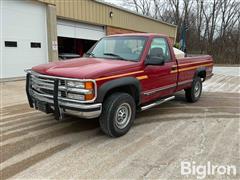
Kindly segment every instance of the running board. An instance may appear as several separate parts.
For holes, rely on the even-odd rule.
[[[141,107],[141,111],[143,111],[151,108],[161,104],[168,101],[175,99],[175,96],[172,96],[165,99],[162,99],[151,104]]]

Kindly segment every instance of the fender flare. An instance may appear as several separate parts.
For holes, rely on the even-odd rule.
[[[134,87],[136,92],[135,93],[135,99],[138,105],[140,104],[140,100],[141,96],[140,97],[141,89],[140,81],[134,77],[124,77],[122,78],[121,78],[109,81],[106,82],[99,87],[97,91],[98,95],[97,96],[96,102],[103,102],[104,98],[107,94],[110,91],[116,88],[118,88],[126,86],[132,86]]]

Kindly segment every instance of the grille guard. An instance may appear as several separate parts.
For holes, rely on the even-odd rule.
[[[27,71],[26,82],[26,92],[28,100],[30,107],[35,107],[35,100],[46,102],[54,107],[54,111],[55,119],[59,120],[60,119],[62,118],[63,110],[65,108],[73,110],[79,110],[79,109],[84,111],[84,113],[88,111],[90,112],[91,110],[96,111],[96,115],[93,113],[92,117],[98,116],[99,112],[101,112],[101,103],[95,104],[88,104],[94,102],[97,96],[97,88],[96,83],[94,80],[90,80],[86,79],[82,80],[70,78],[59,77],[43,75],[30,70]],[[94,92],[95,96],[93,100],[87,101],[83,101],[66,98],[59,96],[59,89],[60,83],[58,83],[62,80],[67,80],[83,82],[90,81],[94,83]],[[31,88],[32,84],[31,84],[33,76],[35,77],[39,77],[49,79],[53,82],[53,95],[46,94],[38,92]],[[92,118],[90,117],[89,117],[86,113],[86,118]]]

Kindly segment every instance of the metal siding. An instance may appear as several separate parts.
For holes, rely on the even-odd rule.
[[[74,19],[78,19],[78,15],[77,10],[78,12],[77,8],[79,3],[79,1],[74,1],[73,4],[73,9]]]
[[[65,37],[83,39],[98,40],[106,35],[106,33],[103,27],[101,26],[92,25],[88,24],[75,22],[74,21],[64,20],[60,20],[60,18],[57,22],[57,32],[58,36]]]
[[[109,6],[92,0],[77,0],[79,1],[73,0],[38,0],[47,3],[51,3],[56,5],[57,12],[57,16],[64,18],[69,19],[97,24],[102,25],[107,25],[115,27],[133,30],[137,31],[146,32],[162,33],[167,35],[171,37],[175,37],[176,33],[176,27],[160,22],[147,18],[125,11],[124,10]],[[109,13],[111,10],[114,14],[113,18],[109,18]]]
[[[2,63],[2,70],[0,78],[13,78],[18,77],[25,76],[24,69],[28,69],[39,64],[47,63],[48,59],[48,48],[47,25],[47,13],[46,6],[47,5],[31,1],[1,1],[2,4],[0,16],[3,15],[1,28],[2,32],[1,43],[7,41],[17,41],[17,47],[6,47],[3,45],[0,52],[4,60]],[[30,45],[31,42],[37,42],[41,43],[41,48],[32,48]]]

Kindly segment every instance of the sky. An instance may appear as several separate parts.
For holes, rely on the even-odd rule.
[[[134,10],[131,6],[128,7],[125,3],[125,6],[124,7],[122,5],[124,4],[124,0],[96,0],[98,1],[102,1],[108,3],[115,4],[113,5],[119,6],[129,10],[135,11]]]
[[[114,4],[118,6],[121,6],[123,4],[124,0],[99,0],[97,1],[101,1]],[[128,7],[123,7],[126,8]]]
[[[117,4],[120,4],[124,1],[120,0],[104,0],[105,2]]]

